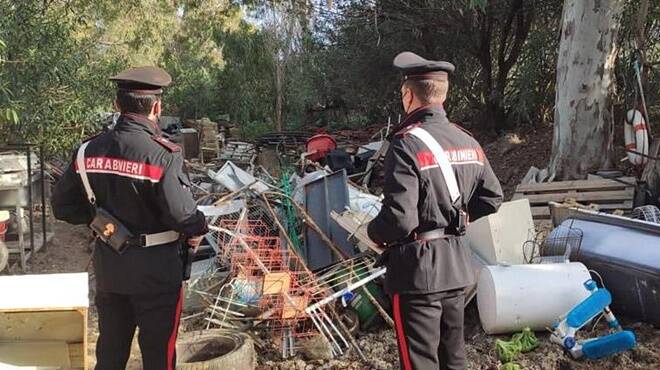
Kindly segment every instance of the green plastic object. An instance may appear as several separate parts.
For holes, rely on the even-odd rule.
[[[294,245],[292,246],[298,254],[306,258],[305,251],[303,247],[298,233],[296,229],[297,221],[297,215],[289,198],[283,198],[283,210],[284,214],[285,228]],[[282,172],[280,183],[280,188],[285,195],[291,197],[292,191],[290,184],[290,173],[286,170]]]
[[[360,288],[353,292],[355,295],[349,304],[357,313],[361,329],[365,330],[371,327],[380,321],[380,317],[376,308],[369,299],[362,288]],[[386,297],[380,286],[372,282],[367,284],[365,287],[377,301],[382,302],[386,299]],[[354,270],[356,277],[351,280],[354,281],[367,277],[370,272],[364,267],[362,267]],[[337,270],[337,276],[343,276],[349,273],[344,269]]]
[[[510,362],[503,365],[502,370],[522,370],[522,367],[518,364],[511,362]]]
[[[510,341],[496,340],[496,351],[499,359],[506,366],[517,358],[520,353],[525,353],[531,351],[539,346],[538,340],[535,336],[533,331],[529,328],[525,328],[521,333],[517,333],[513,335]]]

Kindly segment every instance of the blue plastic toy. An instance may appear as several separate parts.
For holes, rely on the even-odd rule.
[[[575,307],[559,322],[553,325],[553,332],[551,336],[551,341],[562,346],[576,359],[584,357],[591,359],[597,359],[609,356],[616,353],[632,349],[636,344],[636,338],[632,331],[622,329],[609,307],[612,301],[611,293],[606,288],[598,288],[596,282],[590,279],[584,283],[584,287],[592,294]],[[603,314],[608,323],[611,334],[601,337],[583,340],[576,340],[575,333],[601,313]]]

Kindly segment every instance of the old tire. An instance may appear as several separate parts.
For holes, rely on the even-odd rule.
[[[177,369],[186,370],[254,370],[256,366],[256,355],[254,349],[253,341],[246,335],[230,331],[218,329],[207,330],[185,333],[180,336],[177,342]]]
[[[5,242],[0,241],[0,272],[4,270],[7,265],[9,256],[9,252],[8,249],[4,243]]]

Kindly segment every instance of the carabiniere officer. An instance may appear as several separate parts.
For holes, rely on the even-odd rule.
[[[185,269],[181,256],[186,256],[190,244],[197,245],[201,236],[207,232],[205,217],[197,209],[189,188],[191,184],[186,173],[180,147],[162,138],[157,122],[161,113],[163,89],[171,83],[171,76],[161,68],[141,67],[127,70],[111,78],[117,85],[115,105],[121,113],[114,128],[86,140],[73,156],[73,161],[55,187],[52,202],[55,217],[73,224],[89,224],[98,236],[93,255],[96,284],[95,304],[98,312],[99,334],[96,350],[97,370],[125,370],[135,330],[139,326],[138,340],[143,358],[143,368],[147,370],[170,370],[176,367],[175,345],[182,306],[182,282]]]
[[[467,367],[463,335],[465,288],[473,283],[473,271],[471,265],[471,253],[464,236],[467,223],[497,211],[503,197],[501,187],[480,145],[469,133],[449,121],[443,107],[449,87],[448,79],[455,67],[449,62],[427,60],[411,52],[403,52],[396,56],[393,63],[404,75],[400,90],[406,117],[394,130],[384,162],[385,170],[384,198],[381,211],[368,225],[368,236],[386,248],[381,260],[387,268],[385,283],[387,292],[392,297],[401,366],[403,370],[463,369]]]

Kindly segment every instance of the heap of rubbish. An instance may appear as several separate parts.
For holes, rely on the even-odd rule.
[[[205,119],[183,123],[169,118],[162,127],[183,149],[192,183],[192,192],[200,210],[206,215],[210,227],[194,257],[182,318],[186,348],[182,348],[181,367],[214,356],[195,352],[211,350],[214,339],[248,342],[259,350],[274,349],[285,359],[299,354],[324,359],[342,356],[348,351],[365,360],[355,336],[380,326],[394,327],[389,300],[382,287],[385,268],[376,266],[380,249],[367,237],[366,226],[381,209],[383,157],[387,149],[388,128],[361,137],[359,145],[334,135],[287,132],[267,134],[250,143],[233,139],[236,128],[227,120],[217,123]],[[607,175],[580,181],[543,183],[529,178],[518,187],[512,201],[504,203],[498,212],[470,223],[466,236],[472,255],[475,284],[467,289],[466,305],[476,303],[482,328],[488,335],[515,334],[511,342],[497,342],[503,364],[514,369],[516,354],[532,350],[543,340],[558,344],[573,358],[599,359],[635,347],[635,333],[624,329],[613,313],[657,326],[660,322],[660,247],[660,210],[640,200],[637,178]],[[607,326],[608,335],[587,339],[580,329],[601,323]],[[61,163],[47,163],[51,176],[60,176]],[[535,338],[533,332],[549,331],[549,336]]]
[[[388,146],[380,132],[371,137],[372,141],[363,145],[348,145],[327,134],[313,135],[297,132],[265,135],[253,144],[222,139],[220,149],[208,158],[205,150],[191,150],[201,157],[187,159],[195,198],[211,227],[195,257],[187,290],[184,320],[186,329],[201,332],[218,329],[247,333],[260,349],[268,342],[285,358],[308,352],[305,346],[323,347],[321,358],[341,356],[350,349],[364,359],[355,336],[361,331],[392,323],[389,302],[382,288],[383,267],[375,267],[380,250],[366,235],[366,225],[380,211],[382,158]],[[615,180],[598,178],[572,183],[591,192],[578,194],[577,199],[566,198],[566,184],[554,183],[521,186],[514,200],[503,204],[499,212],[470,224],[467,236],[472,253],[476,285],[469,288],[466,305],[476,297],[481,323],[487,334],[499,334],[551,330],[550,340],[562,346],[573,358],[600,358],[635,347],[635,333],[622,329],[611,310],[657,325],[659,308],[653,293],[660,283],[660,249],[646,248],[660,243],[660,227],[657,209],[647,206],[633,210],[632,204],[620,202],[632,200],[635,187],[634,178]],[[598,213],[598,207],[581,206],[582,197],[598,199],[599,188],[616,195],[627,216]],[[576,331],[603,316],[612,334],[603,337],[576,340]],[[536,232],[539,222],[554,222],[550,232]],[[639,245],[623,252],[618,247],[622,237],[629,241],[626,245]]]
[[[337,141],[329,135],[310,136],[300,133],[267,134],[254,144],[224,140],[218,153],[204,157],[207,146],[198,141],[201,150],[183,149],[187,152],[198,153],[199,157],[186,159],[198,208],[206,215],[210,231],[204,238],[194,258],[186,291],[183,324],[187,330],[195,333],[218,329],[244,333],[260,346],[271,344],[285,358],[304,352],[308,346],[322,346],[328,358],[344,355],[350,347],[359,356],[363,356],[355,338],[356,332],[386,323],[391,324],[389,301],[383,291],[381,279],[385,272],[383,267],[375,267],[376,255],[332,217],[337,215],[350,216],[361,228],[380,210],[380,199],[359,184],[376,162],[367,163],[380,147],[353,148],[353,155],[337,148]]]

